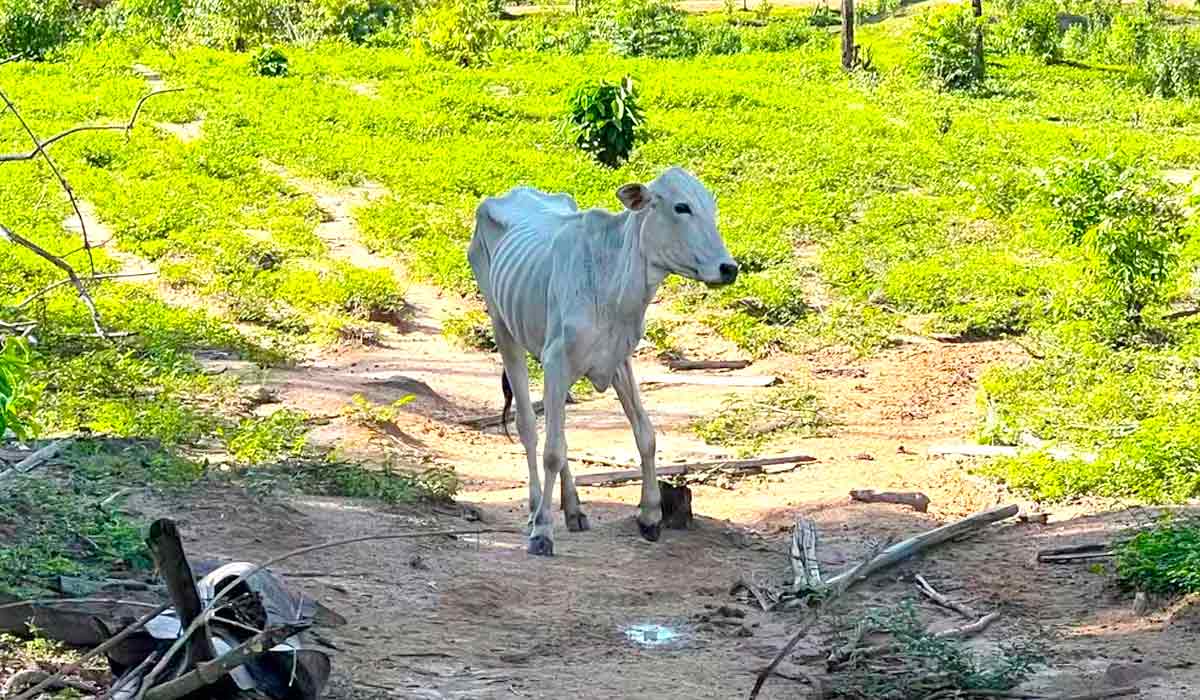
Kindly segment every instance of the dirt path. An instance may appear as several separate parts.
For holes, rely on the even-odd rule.
[[[557,558],[529,558],[519,535],[369,543],[325,551],[280,567],[296,585],[334,607],[351,621],[332,635],[334,673],[329,696],[341,698],[745,698],[755,673],[789,638],[798,614],[748,611],[742,625],[713,624],[696,617],[732,600],[729,586],[740,578],[779,584],[789,569],[785,537],[798,513],[814,519],[821,530],[823,567],[832,572],[860,558],[873,541],[898,538],[1011,497],[954,461],[924,456],[931,443],[968,436],[975,423],[973,398],[979,373],[989,363],[1023,361],[1019,349],[1003,343],[902,345],[863,362],[837,350],[758,363],[743,373],[772,373],[814,386],[839,420],[829,437],[779,442],[770,451],[806,451],[821,460],[792,473],[741,481],[734,490],[694,487],[695,529],[667,532],[656,545],[640,540],[633,522],[639,486],[580,489],[593,531],[568,534],[559,519]],[[1057,509],[1050,524],[1001,526],[871,580],[849,598],[853,608],[894,602],[912,593],[910,574],[923,573],[942,591],[970,600],[978,608],[1003,610],[1004,618],[976,642],[984,650],[1004,641],[1050,633],[1049,667],[1027,685],[1038,692],[1082,692],[1134,679],[1152,700],[1197,697],[1200,674],[1192,659],[1198,614],[1194,607],[1137,617],[1106,577],[1077,566],[1053,567],[1031,563],[1035,548],[1103,538],[1147,515],[1132,511],[1088,515],[1094,504]],[[526,472],[520,448],[495,432],[470,431],[458,422],[500,409],[499,362],[495,356],[455,348],[440,334],[443,321],[464,303],[416,284],[407,291],[411,315],[381,333],[378,344],[327,351],[293,368],[271,370],[265,381],[281,405],[331,417],[311,438],[365,460],[451,463],[465,483],[459,500],[478,505],[486,526],[520,528],[526,516]],[[145,511],[179,518],[197,554],[255,561],[316,541],[380,532],[463,526],[465,521],[422,507],[383,508],[344,499],[304,498],[264,502],[240,490],[213,486],[183,496],[142,502]],[[726,455],[695,437],[688,426],[734,393],[693,386],[645,389],[645,403],[658,428],[660,461]],[[362,246],[353,224],[353,208],[382,192],[379,188],[340,190],[278,170],[295,188],[314,196],[330,217],[317,231],[334,256],[365,267],[396,266]],[[590,453],[633,463],[633,437],[611,392],[569,407],[567,435],[572,455]],[[384,440],[338,415],[356,393],[380,405],[413,394],[398,425],[404,438]],[[850,503],[846,491],[859,487],[921,489],[933,499],[929,514],[917,514],[900,507]],[[782,668],[819,670],[820,628]],[[630,637],[643,624],[661,624],[678,636],[657,644]],[[718,358],[734,351],[714,338],[691,335],[686,345]],[[795,698],[805,690],[791,681],[774,679],[761,698]],[[638,374],[663,370],[645,354],[637,359]],[[574,464],[576,474],[603,468]],[[929,620],[945,617],[922,606]]]

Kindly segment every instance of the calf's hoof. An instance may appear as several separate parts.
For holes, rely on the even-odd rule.
[[[661,532],[661,523],[655,523],[651,525],[645,525],[639,520],[637,523],[642,538],[651,542],[655,542],[659,540]]]
[[[590,530],[590,524],[586,515],[581,512],[573,514],[567,514],[566,519],[567,529],[572,532],[580,532]]]
[[[552,540],[548,537],[540,535],[530,538],[527,549],[528,553],[537,556],[554,556],[554,545]]]

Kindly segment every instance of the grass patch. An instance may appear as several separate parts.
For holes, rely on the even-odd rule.
[[[306,445],[308,428],[307,424],[308,416],[302,411],[284,408],[275,411],[264,417],[252,416],[243,419],[227,433],[227,448],[231,456],[240,464],[254,466],[275,462],[291,457],[300,455]]]
[[[888,634],[896,647],[884,657],[878,656],[854,660],[843,670],[831,677],[830,697],[860,700],[874,700],[882,698],[918,698],[944,691],[1008,691],[1026,679],[1043,661],[1043,646],[1036,642],[1008,642],[993,654],[976,654],[960,640],[939,638],[928,632],[918,618],[913,601],[906,601],[893,609],[869,609],[854,626]]]
[[[816,394],[808,388],[792,385],[786,385],[749,396],[730,398],[718,412],[693,424],[693,429],[706,443],[736,448],[741,455],[753,453],[775,438],[781,435],[816,436],[833,423]]]
[[[1158,594],[1177,594],[1200,593],[1200,518],[1187,518],[1167,519],[1148,531],[1140,532],[1117,547],[1116,566],[1118,581],[1126,588]]]
[[[395,468],[386,464],[381,468],[373,468],[332,458],[316,461],[312,460],[290,465],[287,474],[273,474],[269,480],[273,486],[278,479],[283,479],[301,491],[321,495],[376,499],[388,503],[413,503],[423,500],[444,501],[452,499],[462,484],[452,468],[436,467],[420,471]]]
[[[6,546],[0,549],[0,592],[27,598],[48,594],[56,576],[102,577],[149,568],[152,560],[143,542],[143,523],[114,510],[117,504],[102,505],[103,501],[122,488],[132,485],[148,485],[161,488],[186,486],[202,475],[202,466],[164,451],[160,445],[152,442],[124,440],[77,441],[60,458],[68,464],[67,470],[17,477],[0,503],[0,529],[6,533]]]
[[[491,320],[485,312],[476,310],[470,310],[447,318],[443,323],[443,335],[461,347],[487,352],[497,352]]]

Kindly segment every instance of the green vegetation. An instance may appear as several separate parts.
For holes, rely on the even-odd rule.
[[[462,314],[446,318],[443,324],[443,335],[461,347],[488,352],[496,352],[497,348],[495,343],[494,332],[491,321],[486,312],[478,310],[471,310]]]
[[[697,421],[693,428],[697,434],[709,444],[737,447],[740,453],[747,454],[758,451],[772,438],[785,434],[790,435],[811,436],[819,434],[822,429],[831,425],[831,420],[821,405],[818,396],[809,389],[789,384],[751,397],[729,399],[722,409],[711,416]]]
[[[270,45],[264,45],[251,57],[251,66],[254,73],[264,77],[280,77],[288,74],[288,60],[282,51]]]
[[[286,458],[300,455],[305,446],[307,427],[305,423],[307,417],[303,412],[287,409],[280,409],[265,417],[251,417],[243,419],[230,431],[227,442],[229,453],[239,463],[255,466],[278,461]]]
[[[568,100],[571,124],[576,132],[576,143],[579,148],[593,155],[603,164],[614,167],[628,158],[635,145],[643,119],[632,77],[626,76],[617,84],[604,81],[584,83],[575,88]]]
[[[1151,529],[1140,532],[1117,548],[1116,568],[1118,579],[1124,587],[1150,593],[1171,594],[1200,593],[1200,520],[1168,518]]]
[[[904,601],[893,609],[869,609],[853,628],[888,634],[894,647],[884,660],[877,655],[851,658],[847,667],[831,678],[830,697],[850,699],[905,698],[925,697],[941,692],[949,694],[965,691],[969,694],[1002,693],[1020,685],[1043,661],[1044,647],[1037,640],[1003,643],[998,651],[985,655],[975,653],[960,640],[937,637],[929,632],[918,618],[914,601]]]
[[[29,361],[29,350],[22,338],[8,337],[4,341],[0,354],[0,436],[9,431],[19,437],[26,432],[23,425],[24,418],[15,410],[19,400],[21,388]]]

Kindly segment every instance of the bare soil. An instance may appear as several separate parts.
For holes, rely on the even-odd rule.
[[[959,461],[926,457],[930,444],[969,437],[976,421],[974,398],[979,374],[989,363],[1025,361],[1020,349],[1002,342],[952,344],[925,342],[900,345],[864,361],[838,349],[759,362],[740,373],[775,375],[814,386],[839,421],[826,437],[772,443],[765,453],[807,452],[820,460],[789,473],[741,480],[734,489],[693,486],[694,529],[665,532],[657,544],[640,540],[634,522],[639,485],[580,489],[593,530],[568,534],[559,519],[556,558],[529,557],[520,534],[371,542],[318,552],[277,566],[297,586],[347,616],[349,624],[331,633],[334,674],[328,695],[340,698],[745,698],[757,672],[787,642],[804,613],[765,613],[731,598],[730,587],[738,578],[777,585],[788,577],[787,534],[800,514],[817,521],[823,569],[831,573],[860,559],[874,543],[902,538],[994,504],[1018,500]],[[1038,548],[1102,540],[1150,515],[1110,503],[1080,503],[1054,509],[1046,525],[1009,523],[942,547],[860,584],[847,598],[846,611],[916,596],[910,575],[921,572],[944,593],[1004,616],[974,643],[985,649],[1007,640],[1036,636],[1049,640],[1048,666],[1026,688],[1063,694],[1134,682],[1148,699],[1189,698],[1200,696],[1195,604],[1155,601],[1150,614],[1139,617],[1108,575],[1081,565],[1037,565],[1033,555]],[[519,447],[497,432],[469,430],[459,421],[500,410],[499,358],[453,346],[440,334],[442,321],[465,303],[416,284],[408,290],[411,312],[370,345],[324,351],[295,367],[271,370],[262,381],[277,403],[329,418],[312,440],[370,461],[400,454],[408,464],[453,464],[465,485],[458,501],[478,506],[483,527],[522,528],[526,517],[526,466]],[[259,561],[310,543],[374,533],[474,526],[443,506],[386,507],[347,499],[293,496],[264,499],[231,487],[207,484],[181,496],[142,498],[145,513],[178,518],[191,555]],[[659,463],[729,454],[697,439],[689,426],[737,392],[716,387],[644,387],[644,400],[658,428]],[[569,451],[634,464],[633,438],[618,403],[610,392],[568,407]],[[361,246],[353,226],[352,207],[382,192],[377,186],[343,192],[293,177],[294,186],[313,195],[331,215],[318,231],[334,253],[360,265],[396,265]],[[339,415],[356,393],[382,405],[412,394],[392,437],[380,437]],[[852,488],[921,490],[933,501],[927,514],[896,506],[855,503],[846,494]],[[780,670],[819,669],[824,627],[815,629]],[[730,358],[737,354],[729,345],[693,328],[684,345],[695,357]],[[725,603],[745,609],[744,628],[701,622],[696,616]],[[679,635],[668,643],[651,645],[628,638],[630,626],[664,624]],[[774,677],[760,697],[789,698],[805,695],[805,685]],[[664,371],[645,351],[637,358],[637,372]],[[611,468],[572,462],[576,475]],[[922,614],[932,621],[947,617],[922,603]]]

